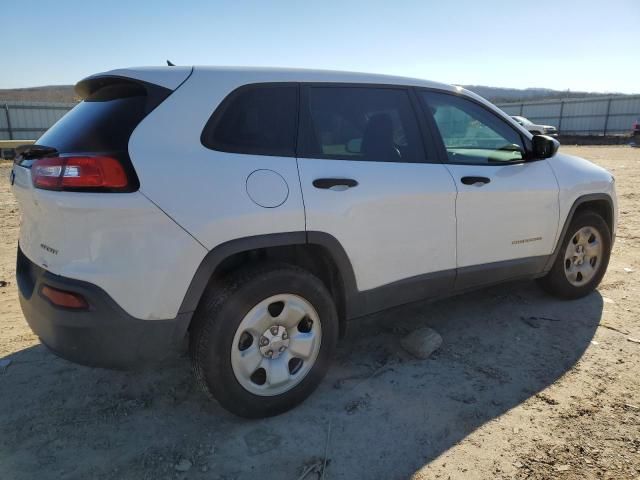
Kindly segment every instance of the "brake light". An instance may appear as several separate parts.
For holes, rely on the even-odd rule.
[[[115,158],[106,156],[59,156],[57,157],[44,157],[36,160],[31,167],[33,185],[37,188],[54,190],[93,189],[124,190],[129,186],[127,174],[119,160]]]
[[[61,290],[45,285],[41,288],[41,294],[56,306],[75,309],[88,309],[88,304],[86,300],[82,295],[72,292]]]

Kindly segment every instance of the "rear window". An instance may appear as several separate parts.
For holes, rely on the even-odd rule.
[[[205,147],[220,151],[259,155],[282,156],[294,156],[296,143],[298,86],[294,84],[284,85],[254,85],[242,87],[229,95],[214,113],[206,125],[201,138],[202,143]]]
[[[113,83],[106,83],[102,78],[100,86],[91,93],[38,139],[36,143],[57,149],[59,153],[102,152],[127,152],[129,137],[135,128],[149,112],[167,96],[170,91],[161,87],[154,86],[146,87],[139,83],[120,80]],[[155,91],[149,93],[149,87]]]

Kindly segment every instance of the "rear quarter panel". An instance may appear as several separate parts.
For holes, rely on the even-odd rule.
[[[274,81],[273,76],[263,80],[259,72],[240,76],[231,72],[221,71],[215,75],[205,74],[196,68],[188,81],[176,91],[138,126],[130,139],[129,152],[140,181],[140,191],[149,198],[208,249],[230,240],[254,235],[305,230],[304,210],[296,160],[294,157],[276,157],[219,152],[206,148],[201,144],[200,137],[206,122],[223,99],[232,91],[243,84],[264,81]],[[284,179],[288,187],[288,195],[284,203],[275,208],[264,208],[253,202],[247,193],[247,179],[252,172],[261,169],[274,170]]]
[[[139,192],[122,194],[62,192],[34,189],[31,183],[30,170],[20,167],[14,167],[16,174],[14,189],[21,211],[20,245],[25,255],[33,262],[57,275],[89,282],[102,288],[128,313],[136,318],[150,320],[175,318],[189,284],[206,250]]]

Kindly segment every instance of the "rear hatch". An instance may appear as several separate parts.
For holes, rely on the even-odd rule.
[[[102,221],[107,223],[116,221],[120,210],[126,209],[140,186],[128,152],[129,137],[140,122],[172,92],[170,88],[135,78],[106,74],[90,77],[78,83],[75,90],[83,100],[62,118],[32,145],[19,148],[12,172],[13,190],[21,209],[20,247],[28,258],[54,273],[63,274],[64,267],[74,262],[83,263],[92,257],[92,250],[101,248],[87,233],[89,224],[93,228]]]

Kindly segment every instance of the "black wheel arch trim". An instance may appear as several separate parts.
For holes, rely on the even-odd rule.
[[[350,260],[341,243],[331,234],[317,231],[298,231],[292,232],[269,234],[247,237],[231,240],[215,247],[207,253],[196,271],[179,310],[179,314],[193,315],[209,282],[222,262],[233,255],[253,250],[274,247],[314,245],[325,249],[330,257],[340,276],[342,295],[340,299],[344,302],[344,309],[341,314],[341,320],[347,320],[426,298],[442,296],[453,290],[453,285],[455,278],[455,269],[424,274],[400,280],[365,291],[358,290],[355,274]]]
[[[204,291],[217,268],[224,260],[236,254],[256,249],[300,245],[317,245],[326,249],[337,267],[341,276],[345,291],[345,301],[355,296],[357,289],[354,272],[350,261],[345,251],[339,241],[331,235],[323,232],[309,231],[296,231],[290,232],[259,235],[230,240],[215,247],[207,253],[197,269],[195,274],[188,288],[178,313],[192,313],[196,309]],[[347,317],[350,310],[347,305]]]
[[[575,200],[565,220],[557,240],[556,245],[544,268],[544,272],[548,272],[552,267],[559,253],[565,236],[570,224],[573,219],[578,208],[585,203],[596,201],[606,201],[610,210],[611,220],[611,227],[613,227],[615,223],[615,212],[612,198],[609,194],[603,193],[594,193],[590,194],[586,194],[579,197]],[[612,229],[611,236],[612,247],[615,239],[615,235]]]

